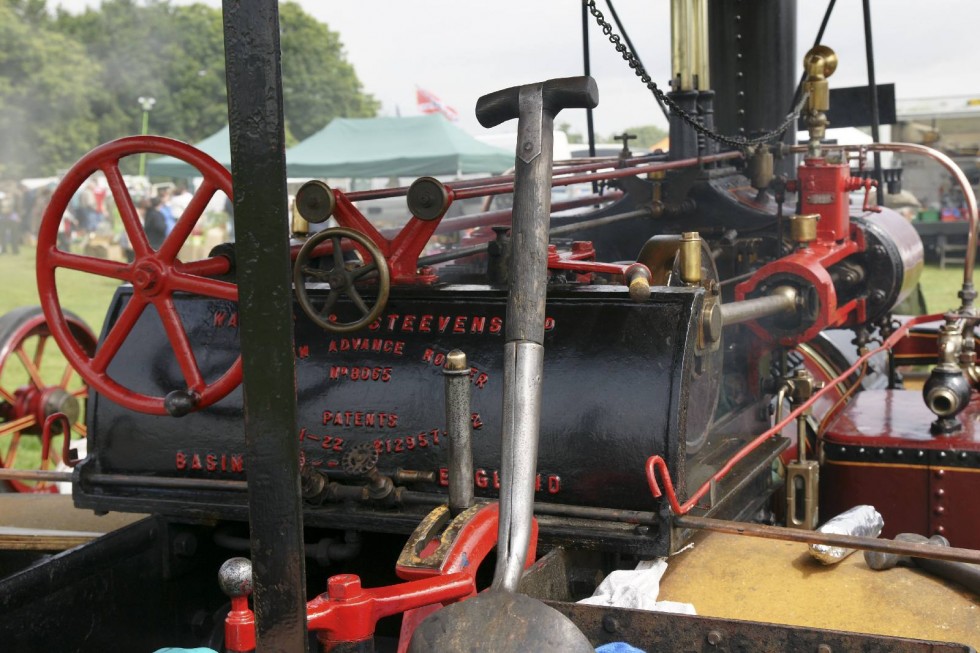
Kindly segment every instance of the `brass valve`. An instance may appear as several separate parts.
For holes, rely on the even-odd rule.
[[[803,61],[806,77],[804,84],[804,90],[808,95],[805,113],[810,139],[810,156],[820,156],[819,143],[825,136],[826,128],[829,123],[825,113],[829,108],[830,99],[828,78],[836,71],[838,60],[834,51],[828,47],[819,45],[811,49],[805,56]]]

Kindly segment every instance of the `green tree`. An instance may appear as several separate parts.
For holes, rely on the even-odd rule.
[[[562,121],[557,124],[557,129],[565,133],[569,144],[581,144],[585,142],[584,138],[581,133],[572,131],[572,125],[566,121]]]
[[[91,107],[101,72],[100,65],[87,56],[83,47],[72,39],[49,29],[42,2],[0,0],[0,101],[0,177],[16,177],[53,174],[74,162],[80,154],[97,142],[97,129]]]
[[[346,60],[339,34],[330,30],[327,25],[318,22],[293,1],[280,4],[281,39],[284,106],[286,120],[293,135],[301,140],[320,130],[335,117],[371,117],[376,115],[379,104],[372,96],[365,94],[353,66]]]
[[[629,127],[622,131],[613,134],[606,140],[611,141],[615,140],[615,137],[625,132],[637,136],[637,138],[629,143],[631,150],[645,150],[662,140],[668,134],[665,130],[654,125],[645,125],[639,126]]]

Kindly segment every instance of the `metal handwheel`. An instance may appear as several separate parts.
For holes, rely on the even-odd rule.
[[[327,229],[312,236],[304,245],[297,256],[294,267],[294,284],[296,297],[303,310],[314,323],[326,330],[337,333],[349,333],[365,328],[377,319],[385,308],[390,290],[390,275],[387,263],[380,249],[367,237],[352,229],[337,227]],[[362,316],[350,321],[341,321],[332,312],[341,296],[347,296]],[[329,291],[322,305],[318,309],[308,294],[307,282],[329,284]],[[355,285],[365,282],[375,283],[376,295],[373,301],[364,298]],[[353,261],[345,260],[344,239],[354,242],[348,250],[357,252],[359,260]],[[312,261],[329,254],[333,264],[326,268],[317,267]]]

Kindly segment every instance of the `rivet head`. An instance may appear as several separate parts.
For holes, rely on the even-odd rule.
[[[968,456],[968,453],[964,451],[962,452],[960,452],[959,456],[960,460],[967,460]]]
[[[880,456],[884,456],[885,454],[885,449],[883,448],[879,448],[877,451],[878,455]]]
[[[947,453],[945,451],[941,451],[937,454],[940,459],[944,459],[947,457]]]
[[[936,490],[935,495],[935,496],[940,498],[944,496],[945,494],[945,490],[941,488],[940,488]]]
[[[938,478],[943,478],[945,475],[945,470],[941,469],[935,471],[935,476]]]
[[[943,515],[945,512],[945,508],[942,506],[938,506],[934,509],[934,513],[937,515]]]
[[[945,527],[941,525],[935,528],[934,531],[935,534],[941,534],[945,533]]]
[[[707,637],[707,641],[710,645],[715,646],[721,643],[724,639],[722,633],[716,630],[713,630],[708,633]]]
[[[896,450],[895,454],[897,457],[901,457],[904,455],[904,451],[901,449],[897,449],[899,450]]]

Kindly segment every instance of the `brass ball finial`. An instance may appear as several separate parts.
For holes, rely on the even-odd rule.
[[[809,74],[819,74],[826,78],[830,77],[836,70],[838,63],[838,59],[836,53],[830,48],[824,45],[817,45],[808,51],[803,60],[804,66]],[[819,66],[823,69],[812,70],[813,66]]]

